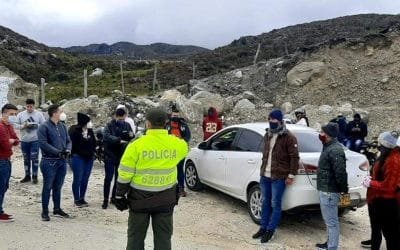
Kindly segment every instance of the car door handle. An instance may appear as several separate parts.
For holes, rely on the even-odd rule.
[[[247,160],[247,163],[250,164],[255,164],[257,162],[254,160]]]
[[[224,160],[225,160],[225,157],[223,156],[218,156],[217,159]]]

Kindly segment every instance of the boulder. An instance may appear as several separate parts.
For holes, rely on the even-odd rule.
[[[181,116],[186,119],[189,123],[195,123],[200,124],[203,118],[203,105],[201,102],[194,100],[185,98],[184,96],[180,95],[176,100],[176,104],[178,109],[179,109]]]
[[[287,81],[289,85],[296,86],[300,87],[303,86],[309,82],[314,78],[318,78],[324,75],[326,71],[327,67],[326,66],[323,62],[302,62],[291,69],[287,74]]]
[[[233,112],[241,116],[247,116],[247,115],[255,110],[255,105],[247,99],[243,99],[239,101],[238,101],[235,106],[233,110]]]
[[[250,91],[245,91],[242,96],[244,98],[242,99],[247,99],[251,101],[253,101],[257,98],[255,94]]]
[[[240,70],[236,72],[235,73],[235,77],[238,78],[242,78],[243,76],[242,71]]]
[[[283,114],[287,114],[291,112],[293,109],[293,107],[291,103],[290,102],[286,102],[281,105],[281,110]]]
[[[332,106],[326,105],[322,105],[319,107],[319,111],[323,113],[327,114],[331,113],[333,109]]]
[[[352,106],[350,103],[346,103],[342,105],[343,106],[338,107],[337,112],[345,116],[349,116],[352,115],[353,111]]]
[[[91,74],[90,73],[90,77],[98,76],[102,76],[104,72],[104,70],[100,68],[95,68]]]
[[[224,109],[224,98],[222,97],[218,94],[214,94],[207,91],[201,91],[191,97],[191,100],[196,101],[201,103],[203,110],[208,110],[209,107],[213,107],[217,109],[218,112],[222,112]]]
[[[172,102],[176,102],[179,96],[180,97],[182,95],[178,90],[174,89],[170,90],[168,90],[163,93],[160,99],[160,105],[163,106],[170,106],[168,105]]]

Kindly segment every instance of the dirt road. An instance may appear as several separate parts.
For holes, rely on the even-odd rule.
[[[23,165],[20,153],[16,153],[13,162],[13,171],[9,190],[6,195],[5,211],[15,215],[15,222],[0,224],[0,249],[125,249],[128,212],[120,212],[113,207],[106,210],[101,209],[103,174],[103,167],[97,163],[94,168],[91,176],[87,198],[90,206],[86,208],[74,208],[71,188],[72,174],[69,170],[63,190],[62,206],[65,211],[71,214],[74,218],[68,219],[57,218],[51,217],[51,222],[44,222],[40,221],[41,203],[40,197],[42,182],[41,177],[38,185],[18,183],[23,176]],[[181,199],[179,205],[175,210],[174,219],[173,249],[315,249],[313,245],[326,239],[325,227],[319,213],[306,213],[299,215],[285,215],[273,241],[268,244],[260,244],[258,240],[254,240],[250,237],[258,228],[251,220],[247,212],[245,204],[211,189],[206,189],[201,192],[189,192],[187,197]],[[350,213],[341,218],[341,243],[342,249],[360,249],[359,244],[360,240],[366,239],[369,234],[369,224],[366,207]],[[152,250],[152,234],[150,228],[145,244]]]

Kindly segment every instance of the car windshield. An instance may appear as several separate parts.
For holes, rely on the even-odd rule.
[[[298,142],[299,152],[305,153],[312,152],[321,152],[322,150],[322,142],[319,140],[317,132],[309,132],[293,131],[295,136],[296,136]]]

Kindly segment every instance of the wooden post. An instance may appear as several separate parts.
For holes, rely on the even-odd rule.
[[[84,98],[87,98],[87,90],[88,86],[87,73],[87,69],[84,69]]]
[[[155,92],[155,87],[157,83],[157,65],[155,62],[154,67],[154,72],[153,83],[152,90],[154,94]]]
[[[41,105],[45,104],[45,79],[43,78],[41,78],[41,103],[40,101]]]
[[[193,68],[192,76],[193,81],[195,78],[195,68],[196,66],[194,61],[193,63],[192,70]]]
[[[257,61],[258,56],[260,51],[260,47],[261,45],[259,42],[257,49],[254,59],[253,65],[254,64],[255,65]]]
[[[120,64],[121,80],[121,88],[123,96],[125,96],[124,80],[123,73],[123,62],[121,59]]]

